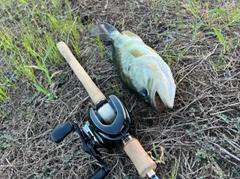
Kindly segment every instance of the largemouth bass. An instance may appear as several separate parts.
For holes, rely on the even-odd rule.
[[[113,26],[107,23],[92,28],[91,32],[92,36],[99,36],[101,40],[111,42],[112,46],[109,51],[110,57],[114,62],[117,68],[120,78],[126,86],[139,94],[146,102],[150,103],[152,107],[158,111],[162,110],[164,106],[169,108],[173,108],[176,88],[172,74],[170,68],[156,52],[156,51],[151,48],[145,44],[139,36],[129,31],[124,31],[121,33]]]

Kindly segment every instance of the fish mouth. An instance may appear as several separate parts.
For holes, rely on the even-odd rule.
[[[152,91],[152,95],[150,97],[150,102],[153,108],[159,112],[161,112],[165,107],[163,101],[161,99],[159,94],[157,90],[158,87],[156,86],[154,90]]]
[[[173,108],[174,100],[175,93],[173,94],[170,93],[172,97],[169,97],[169,94],[165,93],[162,92],[160,88],[160,84],[159,83],[155,83],[155,84],[152,89],[154,89],[151,92],[150,99],[150,103],[153,108],[157,111],[160,112],[164,110],[166,108]]]
[[[153,102],[153,107],[158,111],[162,111],[165,107],[158,93],[156,91],[155,96]]]

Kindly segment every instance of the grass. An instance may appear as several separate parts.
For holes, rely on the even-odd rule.
[[[38,91],[43,93],[48,97],[51,99],[57,98],[57,97],[54,90],[54,83],[52,82],[52,78],[57,74],[59,73],[57,72],[55,72],[50,76],[49,72],[46,66],[46,61],[52,50],[54,46],[53,44],[52,47],[50,47],[45,56],[38,65],[39,66],[25,66],[25,68],[33,68],[41,71],[47,82],[49,87],[49,89],[47,89],[40,84],[36,84],[36,82],[34,85],[37,90]]]
[[[0,100],[5,100],[3,99],[7,98],[6,92],[3,91],[3,89],[0,89]],[[1,84],[1,86],[2,86],[2,85]]]
[[[101,40],[99,34],[96,39],[96,44],[98,48],[100,57],[102,58],[100,59],[105,59],[104,50],[104,48]]]
[[[125,2],[127,3],[131,13],[131,15],[134,15],[135,4],[134,4],[130,2],[132,1],[128,0]]]
[[[8,97],[5,90],[6,90],[7,83],[6,85],[7,81],[4,77],[3,75],[2,78],[0,80],[0,102],[2,100],[3,101],[8,98]]]
[[[2,19],[1,22],[6,23],[8,22],[14,24],[11,31],[7,26],[0,26],[0,47],[8,58],[5,58],[5,64],[9,70],[14,72],[19,79],[23,79],[39,92],[44,94],[50,99],[57,98],[54,89],[54,81],[51,81],[53,77],[58,74],[57,66],[61,66],[64,64],[62,60],[63,59],[59,54],[55,45],[59,39],[61,39],[69,43],[76,55],[80,55],[79,45],[81,24],[80,19],[72,12],[69,1],[65,1],[66,6],[63,7],[58,1],[44,2],[46,1],[37,1],[39,2],[22,0],[13,2],[9,1],[3,1],[1,4],[3,12],[9,15],[9,19]],[[0,100],[3,100],[7,98],[6,90],[9,86],[5,86],[6,82],[1,82],[1,95]],[[0,76],[5,76],[6,72],[0,71]],[[11,8],[14,7],[22,10],[18,11],[15,11]],[[62,15],[59,15],[59,11],[63,11]]]
[[[122,95],[122,94],[117,84],[113,84],[112,87],[113,91],[114,90],[118,97],[121,97]]]
[[[205,33],[206,35],[214,36],[218,39],[218,43],[220,43],[222,47],[221,52],[218,57],[216,61],[209,61],[215,71],[216,72],[222,69],[225,65],[225,59],[223,59],[223,54],[229,53],[232,50],[236,48],[239,44],[239,38],[238,38],[228,31],[230,27],[238,27],[240,18],[240,11],[239,6],[235,5],[234,3],[217,8],[210,8],[211,4],[212,5],[210,1],[205,2],[205,3],[197,1],[193,1],[187,0],[183,7],[185,8],[188,13],[190,13],[193,19],[189,26],[193,29],[193,33],[192,40],[195,41],[200,41]],[[233,32],[238,34],[237,30]]]
[[[10,78],[9,78],[5,75],[4,74],[3,70],[0,69],[0,74],[2,74],[0,80],[0,101],[4,101],[9,99],[9,98],[7,94],[7,89],[10,88],[15,88],[15,86]],[[5,70],[6,72],[6,69]]]
[[[2,134],[4,135],[1,135],[0,140],[1,138],[0,143],[0,149],[6,149],[11,147],[13,145],[11,144],[14,139],[13,138],[13,137],[6,134]]]
[[[152,146],[153,146],[153,150],[156,160],[160,160],[160,156],[157,151],[155,143],[153,141]]]
[[[168,179],[175,179],[176,177],[177,168],[178,162],[177,158],[175,157],[174,167],[173,168],[171,173],[171,177]]]
[[[227,5],[221,8],[217,8],[209,9],[209,5],[210,3],[208,0],[205,4],[205,8],[204,13],[199,9],[202,9],[198,1],[187,1],[188,3],[183,6],[187,9],[186,10],[190,12],[194,18],[194,22],[190,25],[194,30],[193,36],[193,40],[197,39],[197,36],[202,33],[200,33],[200,29],[202,29],[208,33],[208,34],[212,34],[216,35],[220,43],[223,45],[224,51],[230,51],[232,46],[233,45],[229,44],[236,40],[234,39],[236,38],[224,37],[226,35],[221,32],[223,32],[229,27],[235,26],[239,26],[238,21],[239,23],[240,17],[240,11],[239,7],[232,5],[229,6]],[[205,16],[201,17],[203,13],[204,15]]]
[[[24,0],[14,1],[1,0],[0,5],[1,18],[0,23],[0,121],[1,130],[3,134],[0,138],[0,149],[2,154],[1,163],[3,178],[68,178],[83,178],[95,171],[95,161],[80,149],[78,155],[71,155],[72,148],[78,148],[79,144],[73,136],[63,143],[56,145],[48,141],[50,131],[60,123],[78,115],[83,118],[87,116],[90,105],[84,89],[77,84],[78,80],[67,80],[70,72],[64,72],[66,63],[58,51],[55,44],[61,40],[65,41],[78,59],[84,59],[85,66],[89,73],[99,73],[94,80],[101,88],[105,94],[116,93],[131,111],[131,118],[133,122],[133,135],[140,139],[144,147],[152,149],[156,160],[163,160],[158,165],[156,171],[159,178],[239,178],[239,135],[240,127],[239,108],[239,55],[240,35],[239,31],[240,15],[240,6],[232,1],[203,1],[192,0],[176,1],[172,0],[146,1],[142,4],[129,0],[124,3],[117,1],[106,1],[86,2],[63,0],[65,1]],[[133,31],[144,39],[145,43],[156,50],[168,64],[172,70],[177,87],[174,109],[156,113],[131,93],[120,83],[112,64],[99,59],[108,59],[105,45],[98,39],[90,40],[87,33],[83,29],[87,32],[92,25],[101,22],[113,23],[120,29]],[[111,153],[101,148],[101,153],[111,169],[109,178],[120,178],[126,176],[130,178],[139,178],[137,171],[124,152],[120,148]],[[67,84],[60,88],[55,88],[63,77]],[[158,145],[164,146],[164,152],[158,153]],[[82,22],[81,17],[87,17],[89,22]]]
[[[159,22],[158,24],[159,20],[158,13],[159,15],[158,10],[161,8],[158,7],[158,3],[155,1],[151,1],[151,8],[153,13],[152,14],[153,18],[152,16],[154,22],[156,25],[156,27],[154,28],[158,29],[158,28],[159,24],[158,26]]]

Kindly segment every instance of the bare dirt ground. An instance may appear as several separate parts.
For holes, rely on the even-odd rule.
[[[114,25],[119,31],[129,30],[139,35],[143,41],[154,49],[165,59],[171,59],[170,65],[177,87],[175,102],[173,110],[166,110],[161,113],[157,113],[123,85],[117,75],[115,66],[106,55],[101,59],[97,45],[89,36],[87,25],[83,26],[82,37],[79,41],[81,56],[77,57],[90,76],[105,95],[115,94],[124,102],[129,110],[133,122],[132,133],[141,143],[146,151],[153,150],[152,142],[156,144],[158,153],[161,154],[161,146],[164,150],[164,162],[158,164],[156,171],[159,178],[194,179],[202,178],[211,179],[227,178],[232,179],[240,178],[240,73],[239,41],[234,48],[222,53],[223,46],[215,35],[208,33],[204,26],[200,28],[195,39],[193,39],[194,29],[188,26],[196,20],[183,6],[183,2],[161,1],[161,5],[157,12],[158,19],[154,20],[154,11],[149,1],[105,1],[84,1],[72,1],[72,9],[81,18],[83,23],[92,25],[107,22]],[[19,88],[7,92],[11,99],[0,106],[5,112],[0,121],[0,153],[0,174],[2,178],[86,178],[95,172],[98,163],[93,158],[84,152],[77,135],[69,135],[61,144],[55,144],[49,140],[50,133],[56,126],[75,118],[81,127],[89,109],[92,105],[90,98],[69,66],[67,65],[58,68],[63,71],[56,81],[67,79],[57,90],[58,99],[50,101],[30,88],[28,82],[22,80],[16,81]],[[123,150],[122,145],[111,151],[104,149],[99,149],[111,171],[107,178],[116,178],[135,179],[140,178],[134,166]],[[240,32],[240,28],[235,26],[224,29],[223,33],[230,37],[237,35],[232,32]],[[222,7],[222,3],[227,3],[223,1],[214,1],[211,6],[215,8]],[[201,4],[200,17],[203,17],[205,12],[204,3]],[[104,53],[107,53],[107,46],[104,46]],[[120,93],[116,91],[116,87],[119,89]]]

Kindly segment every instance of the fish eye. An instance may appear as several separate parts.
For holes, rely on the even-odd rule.
[[[146,97],[148,94],[147,90],[145,89],[143,89],[140,93],[142,97]]]
[[[148,98],[148,93],[146,89],[144,89],[140,91],[140,94],[145,102],[147,103],[151,103],[150,102]]]

